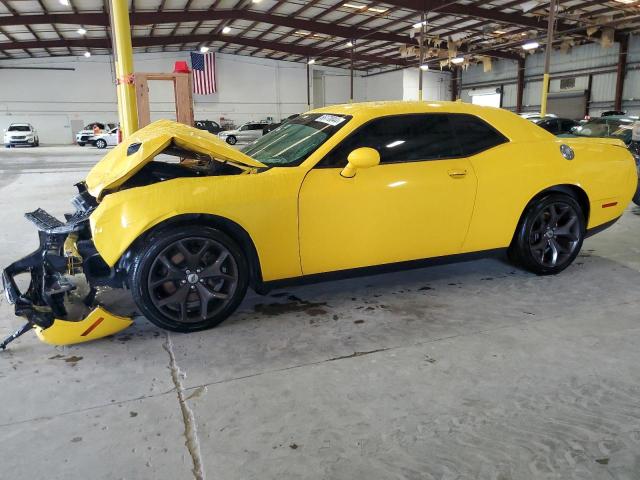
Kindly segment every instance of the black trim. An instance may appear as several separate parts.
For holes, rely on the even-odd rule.
[[[264,282],[263,281],[253,287],[259,293],[267,293],[269,290],[285,286],[311,284],[327,281],[350,278],[380,274],[447,264],[463,262],[485,258],[503,256],[508,248],[497,248],[475,252],[443,256],[365,267],[308,275]]]
[[[460,155],[453,155],[449,156],[392,162],[380,162],[380,166],[422,162],[427,162],[458,159],[469,158],[505,144],[511,143],[511,140],[498,130],[486,120],[474,114],[464,113],[440,112],[414,112],[408,113],[382,115],[367,121],[348,134],[314,165],[312,169],[322,169],[337,168],[342,169],[346,166],[346,162],[341,165],[329,165],[323,164],[344,142],[348,140],[370,124],[378,120],[390,118],[414,116],[448,116],[471,117],[483,123],[497,134],[503,138],[502,142],[478,151],[472,154],[465,154],[459,137],[459,133],[454,125],[450,121],[451,134],[456,140],[460,149]]]
[[[584,238],[588,238],[605,230],[614,225],[621,217],[621,216],[618,217],[601,225],[592,228],[587,230]]]

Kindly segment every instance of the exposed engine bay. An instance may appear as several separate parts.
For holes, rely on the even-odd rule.
[[[32,253],[8,266],[1,274],[8,302],[15,305],[15,314],[28,320],[25,324],[0,343],[0,349],[5,349],[9,343],[34,327],[42,341],[55,344],[78,343],[113,334],[133,323],[128,316],[112,314],[104,308],[101,296],[105,290],[127,289],[127,271],[129,255],[125,255],[117,265],[110,268],[97,251],[92,238],[89,218],[99,203],[89,192],[85,182],[76,183],[78,192],[71,202],[75,209],[74,213],[65,215],[64,223],[40,208],[24,216],[37,227],[39,238],[39,247]],[[199,153],[183,149],[172,143],[116,189],[105,193],[140,187],[179,178],[244,174],[249,172],[230,163]],[[140,143],[132,143],[127,149],[128,156],[134,154],[139,147]],[[21,275],[30,277],[26,288],[20,289]]]

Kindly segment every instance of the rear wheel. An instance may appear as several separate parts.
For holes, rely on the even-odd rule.
[[[246,293],[249,273],[246,258],[235,242],[221,231],[206,226],[192,226],[158,232],[145,241],[145,250],[138,255],[131,270],[129,282],[133,297],[140,310],[152,323],[169,330],[181,332],[197,331],[211,328],[219,324],[235,311]]]
[[[231,145],[235,145],[237,142],[237,138],[234,136],[229,136],[226,138],[226,142]]]
[[[585,222],[583,210],[573,197],[563,194],[549,194],[531,203],[521,218],[518,229],[510,247],[509,255],[511,259],[529,271],[541,275],[556,274],[568,267],[576,258],[581,248],[584,239],[585,229]]]
[[[99,139],[95,142],[95,146],[99,149],[104,149],[107,147],[107,143],[106,140],[103,139]]]

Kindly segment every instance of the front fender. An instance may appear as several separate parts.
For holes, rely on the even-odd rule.
[[[113,267],[136,239],[157,225],[176,216],[197,214],[212,215],[230,220],[245,230],[255,245],[264,281],[301,276],[299,257],[297,229],[297,195],[301,174],[297,169],[288,169],[282,174],[266,172],[260,174],[194,178],[179,178],[142,187],[129,189],[107,194],[89,219],[94,243],[98,252],[109,266]]]

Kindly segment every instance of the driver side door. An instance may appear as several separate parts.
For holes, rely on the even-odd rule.
[[[412,114],[382,117],[365,124],[344,140],[305,176],[299,195],[299,222],[301,262],[304,275],[394,263],[459,253],[468,229],[473,209],[477,182],[471,163],[459,146],[448,114]],[[382,161],[377,166],[358,170],[353,178],[345,178],[340,174],[350,152],[361,147],[371,147],[379,152]]]

